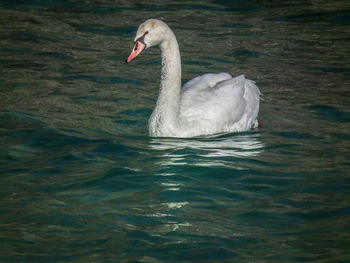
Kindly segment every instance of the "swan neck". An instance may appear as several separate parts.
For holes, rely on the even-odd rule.
[[[162,67],[161,90],[172,90],[180,92],[181,88],[181,59],[178,44],[174,34],[171,31],[170,37],[161,43],[160,45],[162,61]]]
[[[167,38],[159,45],[161,51],[162,67],[160,90],[156,106],[152,114],[149,127],[151,135],[158,136],[173,136],[173,133],[179,129],[178,115],[179,115],[181,95],[181,59],[178,44],[175,36],[171,30],[169,29]]]

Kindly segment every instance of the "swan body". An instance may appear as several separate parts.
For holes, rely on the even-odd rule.
[[[181,88],[181,59],[178,44],[175,36],[173,32],[164,22],[154,19],[149,19],[139,26],[134,42],[134,47],[126,62],[129,63],[145,49],[149,47],[158,45],[161,51],[162,65],[161,81],[159,95],[153,112],[149,120],[148,127],[150,136],[157,137],[190,137],[229,132],[239,132],[258,127],[258,122],[257,118],[258,114],[260,97],[261,93],[253,81],[246,79],[244,75],[233,77],[228,73],[222,73],[214,74],[210,73],[199,76],[187,82]]]

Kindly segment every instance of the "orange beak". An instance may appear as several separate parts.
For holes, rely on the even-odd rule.
[[[138,56],[146,47],[147,46],[143,43],[139,41],[136,41],[134,46],[129,56],[126,60],[126,63],[129,63],[130,62]]]

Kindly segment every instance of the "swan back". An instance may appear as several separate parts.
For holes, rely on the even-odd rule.
[[[213,87],[219,82],[230,79],[233,77],[228,73],[223,72],[218,74],[208,73],[201,76],[198,76],[187,82],[183,85],[182,90],[185,91],[189,89],[201,89]]]

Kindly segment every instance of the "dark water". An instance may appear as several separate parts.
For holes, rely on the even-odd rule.
[[[161,1],[83,1],[64,0],[48,1],[32,0],[0,2],[0,262],[302,262],[350,262],[350,98],[350,1]],[[149,49],[131,65],[125,65],[124,60],[130,51],[137,26],[149,17],[164,19],[175,31],[181,48],[184,81],[202,73],[228,71],[235,75],[243,74],[256,81],[264,95],[260,113],[262,127],[256,131],[205,138],[181,139],[157,139],[148,137],[146,125],[157,95],[160,75],[160,58],[158,49]]]

